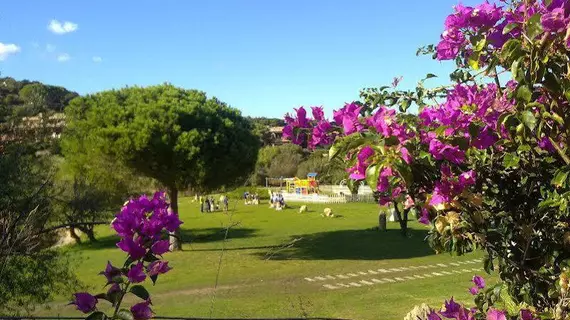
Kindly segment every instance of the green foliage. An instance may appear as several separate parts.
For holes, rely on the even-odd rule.
[[[272,146],[267,146],[260,149],[254,171],[250,179],[253,185],[258,185],[265,186],[265,178],[270,178],[291,177],[295,176],[298,167],[305,157],[303,149],[299,146],[291,144],[282,144],[284,145]]]
[[[34,156],[34,149],[18,143],[6,145],[0,154],[0,220],[0,314],[24,314],[33,309],[35,305],[46,302],[58,294],[69,292],[69,288],[77,285],[77,280],[70,270],[70,265],[59,251],[49,249],[55,242],[54,233],[44,231],[58,222],[51,205],[52,165],[48,158]]]
[[[12,115],[19,116],[34,116],[41,112],[62,112],[72,99],[79,95],[62,87],[43,84],[42,82],[24,80],[18,81],[9,77],[0,78],[0,123],[7,117]]]
[[[133,87],[99,93],[74,100],[66,110],[68,126],[64,136],[64,153],[67,145],[84,144],[86,148],[95,148],[105,155],[122,163],[144,175],[155,179],[171,189],[180,189],[188,186],[196,190],[212,190],[248,174],[253,167],[257,156],[258,144],[257,138],[253,135],[248,121],[235,109],[229,107],[215,98],[207,98],[203,92],[192,90],[185,90],[166,84],[145,88]]]

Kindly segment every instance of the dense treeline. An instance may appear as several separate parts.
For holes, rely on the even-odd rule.
[[[79,96],[76,92],[70,91],[65,88],[58,86],[49,85],[36,81],[23,80],[19,81],[9,77],[0,78],[0,121],[11,116],[33,116],[43,112],[63,112],[64,109],[73,98]]]

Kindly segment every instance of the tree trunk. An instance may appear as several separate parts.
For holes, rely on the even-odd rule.
[[[97,240],[94,234],[94,232],[93,227],[78,227],[79,230],[86,234],[90,242],[96,242]]]
[[[178,229],[173,232],[170,233],[170,250],[172,251],[176,251],[181,250],[180,230]],[[170,199],[171,205],[171,209],[174,213],[178,213],[178,189],[175,187],[172,187],[168,188],[168,195]]]
[[[70,235],[75,241],[77,244],[81,244],[81,240],[79,236],[76,234],[75,229],[76,228],[70,227],[69,229]]]
[[[403,209],[401,212],[398,208],[398,204],[394,202],[394,209],[397,214],[401,230],[401,233],[403,237],[407,237],[408,236],[407,225],[408,215],[409,209]]]

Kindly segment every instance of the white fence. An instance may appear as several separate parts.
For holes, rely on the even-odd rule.
[[[336,194],[332,195],[319,195],[315,194],[307,195],[303,195],[291,193],[282,193],[283,197],[286,202],[293,202],[316,203],[337,203],[360,202],[374,202],[372,194],[366,195],[340,195]]]

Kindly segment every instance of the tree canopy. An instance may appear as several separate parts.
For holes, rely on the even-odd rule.
[[[242,116],[239,110],[232,108],[215,98],[209,98],[202,91],[181,89],[169,84],[147,87],[129,87],[118,90],[105,91],[73,100],[66,110],[67,126],[63,136],[63,148],[65,156],[73,158],[79,148],[95,149],[144,175],[155,179],[167,187],[173,210],[177,211],[177,190],[188,187],[197,191],[212,190],[237,180],[248,175],[254,167],[259,147],[259,140],[251,131],[250,122]]]

